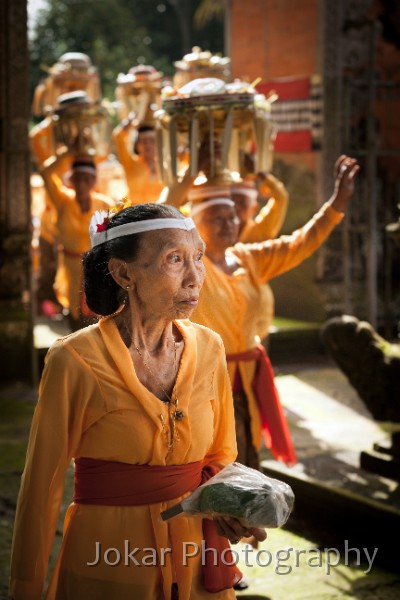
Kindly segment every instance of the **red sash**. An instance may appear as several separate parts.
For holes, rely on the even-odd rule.
[[[180,465],[163,466],[139,465],[87,458],[75,458],[74,503],[81,504],[128,506],[149,504],[175,499],[196,488],[218,472],[217,468],[209,465],[205,467],[201,461]],[[206,548],[216,548],[219,557],[224,551],[224,560],[215,561],[209,555],[214,553],[205,553],[206,560],[202,567],[203,586],[209,592],[218,592],[232,587],[239,582],[243,575],[233,562],[229,542],[226,538],[218,535],[213,520],[203,518],[203,535]]]
[[[286,418],[280,401],[278,391],[274,382],[274,373],[269,359],[263,346],[259,345],[252,349],[241,353],[232,354],[228,354],[226,358],[228,362],[238,362],[257,361],[256,369],[252,383],[253,390],[257,401],[262,423],[262,429],[265,446],[271,450],[276,459],[291,465],[296,463],[297,459]]]

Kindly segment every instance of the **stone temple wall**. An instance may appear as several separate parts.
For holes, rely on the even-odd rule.
[[[33,376],[32,312],[30,304],[31,242],[30,192],[29,184],[30,164],[28,137],[29,102],[28,85],[27,11],[26,0],[0,0],[0,353],[1,359],[0,380],[31,380]]]

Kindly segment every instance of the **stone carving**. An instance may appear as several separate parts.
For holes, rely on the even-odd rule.
[[[393,344],[388,342],[377,333],[368,322],[360,321],[356,317],[346,316],[329,319],[322,330],[322,339],[337,364],[341,368],[368,408],[373,416],[378,421],[392,421],[400,423],[400,344]]]
[[[372,452],[362,452],[360,458],[361,466],[366,469],[400,481],[400,411],[400,343],[390,343],[378,334],[368,322],[360,321],[354,317],[345,315],[328,320],[321,332],[323,341],[334,359],[346,376],[368,408],[375,420],[384,422],[393,428],[389,445],[374,444]]]

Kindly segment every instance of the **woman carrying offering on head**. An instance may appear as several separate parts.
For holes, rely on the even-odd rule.
[[[86,319],[93,316],[88,309],[82,290],[82,256],[90,247],[90,240],[88,232],[89,224],[93,213],[97,210],[108,210],[114,203],[110,198],[94,190],[97,178],[97,169],[93,158],[88,155],[79,156],[64,148],[57,154],[46,160],[41,171],[49,199],[56,214],[56,222],[58,233],[58,261],[55,288],[57,296],[60,302],[69,312],[69,324],[73,331],[87,324]],[[69,188],[64,184],[59,174],[66,171],[69,166]]]
[[[259,343],[259,312],[263,283],[295,267],[310,256],[327,238],[336,225],[343,219],[343,213],[354,191],[354,179],[359,169],[355,160],[342,155],[335,165],[335,185],[333,195],[306,225],[287,236],[254,244],[237,243],[240,222],[236,212],[234,203],[226,189],[211,190],[205,186],[203,200],[192,203],[191,215],[206,246],[204,262],[207,274],[198,305],[192,316],[192,321],[208,326],[222,336],[227,356],[228,368],[233,388],[238,456],[237,461],[256,469],[259,465],[258,452],[263,431],[266,446],[271,449],[275,458],[289,464],[296,463],[296,456],[286,419],[275,387],[272,368],[263,348]],[[200,191],[196,190],[195,195],[198,200]]]
[[[117,157],[121,164],[124,170],[130,201],[134,204],[138,203],[155,202],[157,201],[164,187],[164,185],[159,176],[157,166],[156,134],[154,127],[147,125],[138,126],[134,118],[128,117],[117,126],[113,132],[113,139],[115,144]],[[133,152],[129,147],[129,129],[135,128],[135,142],[133,148]]]

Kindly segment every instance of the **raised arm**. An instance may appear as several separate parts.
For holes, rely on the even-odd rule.
[[[134,153],[130,151],[128,147],[129,135],[129,130],[132,128],[136,128],[136,121],[132,115],[125,119],[114,129],[112,136],[114,141],[117,157],[127,173],[127,171],[133,174],[142,167]]]
[[[174,183],[170,186],[164,188],[157,203],[159,203],[171,205],[179,209],[181,206],[187,202],[188,194],[192,187],[196,177],[192,177],[189,173],[188,168],[182,179]]]
[[[340,212],[345,212],[349,202],[354,192],[356,176],[360,168],[356,160],[345,155],[341,155],[337,160],[335,164],[335,176],[334,191],[329,203],[332,208]]]
[[[29,133],[30,142],[32,153],[34,156],[40,169],[47,158],[48,159],[53,153],[53,126],[50,118],[46,117],[45,119],[33,127]]]
[[[210,150],[209,139],[206,135],[200,145],[199,152],[199,156],[197,173],[191,175],[188,166],[183,177],[178,181],[174,182],[171,186],[164,188],[159,201],[161,203],[168,204],[173,206],[179,208],[188,201],[188,195],[194,184],[196,178],[200,173],[209,174],[210,170]],[[216,141],[214,145],[214,154],[219,155],[221,151],[219,142]]]
[[[282,236],[276,239],[256,244],[236,244],[235,251],[252,264],[260,279],[265,281],[277,276],[297,266],[311,255],[327,238],[336,225],[341,221],[354,191],[355,178],[359,170],[356,160],[343,155],[337,161],[335,165],[335,181],[333,195],[316,214],[301,228],[286,236]]]
[[[60,210],[65,201],[65,196],[62,190],[63,185],[61,177],[61,174],[67,171],[71,164],[72,160],[72,157],[66,146],[60,150],[58,154],[52,156],[45,161],[41,170],[41,174],[43,178],[48,196],[51,203],[57,212]]]
[[[265,205],[260,211],[252,224],[247,226],[240,237],[240,241],[244,243],[251,243],[260,242],[277,237],[285,219],[288,205],[288,193],[283,183],[271,174],[259,173],[258,176],[260,183],[259,192],[261,196],[271,196]]]
[[[261,210],[255,219],[256,225],[263,221],[267,221],[269,228],[268,232],[271,239],[278,235],[287,214],[288,200],[289,199],[287,190],[283,183],[270,173],[265,175],[261,173],[261,180],[259,190],[260,196],[270,196],[268,203]]]

